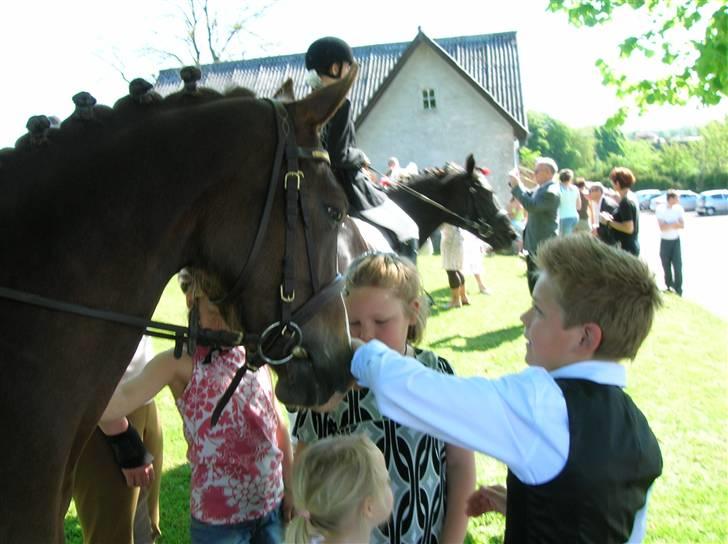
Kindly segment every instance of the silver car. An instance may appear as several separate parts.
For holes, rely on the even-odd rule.
[[[728,213],[728,189],[720,189],[716,190],[710,190],[701,192],[698,197],[696,210],[699,215],[713,215],[716,213]]]

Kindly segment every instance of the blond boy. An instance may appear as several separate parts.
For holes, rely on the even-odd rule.
[[[394,420],[461,447],[481,451],[508,465],[505,542],[639,542],[645,533],[648,490],[663,468],[658,444],[643,414],[623,391],[627,375],[619,360],[633,359],[650,329],[660,297],[651,272],[639,259],[583,234],[546,240],[538,251],[539,276],[533,292],[533,304],[523,315],[527,370],[493,380],[478,377],[458,378],[433,372],[374,341],[356,349],[351,371],[361,386],[372,388],[382,413]]]

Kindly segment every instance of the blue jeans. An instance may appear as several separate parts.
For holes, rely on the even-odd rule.
[[[564,218],[559,220],[560,228],[560,236],[566,236],[572,233],[575,227],[578,222],[578,217],[570,217]]]
[[[283,537],[283,529],[280,506],[264,516],[257,519],[236,524],[221,525],[207,524],[191,518],[190,528],[191,544],[281,544]]]

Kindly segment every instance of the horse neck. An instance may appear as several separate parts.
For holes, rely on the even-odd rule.
[[[77,148],[61,150],[68,155],[64,161],[57,161],[54,171],[43,170],[39,175],[14,184],[0,215],[3,235],[0,248],[13,265],[0,272],[0,285],[74,302],[142,315],[150,315],[167,281],[190,256],[193,231],[201,221],[200,203],[219,179],[220,174],[211,169],[204,174],[194,162],[201,163],[198,154],[180,152],[164,145],[142,145],[138,135],[111,139],[89,156]]]
[[[389,197],[405,211],[413,220],[418,225],[421,245],[443,223],[447,222],[448,216],[445,212],[413,195],[401,187],[397,187],[388,193]],[[407,184],[410,188],[440,204],[445,206],[445,188],[440,176],[427,176],[419,178],[415,178]]]

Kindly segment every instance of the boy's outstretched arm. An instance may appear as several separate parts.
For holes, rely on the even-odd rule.
[[[388,348],[381,342],[374,340],[356,350],[350,370],[361,386],[372,389],[381,413],[399,423],[431,435],[448,443],[487,454],[505,463],[525,483],[542,483],[552,478],[563,468],[568,452],[568,425],[565,401],[558,386],[543,368],[531,367],[520,373],[493,380],[476,377],[461,378],[436,372]]]

